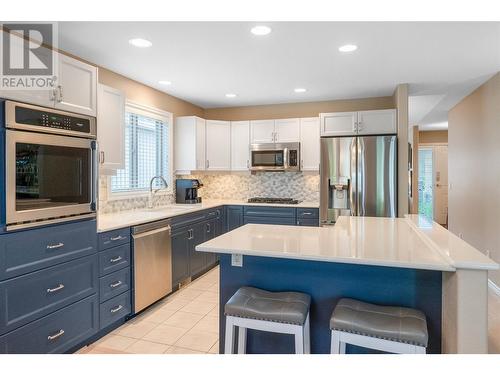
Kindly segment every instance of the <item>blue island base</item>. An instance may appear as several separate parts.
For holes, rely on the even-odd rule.
[[[441,353],[441,315],[442,293],[442,271],[433,271],[399,268],[273,258],[249,256],[243,256],[243,267],[231,267],[231,255],[220,255],[220,352],[224,353],[225,322],[224,305],[241,286],[250,286],[271,291],[295,291],[309,294],[312,299],[310,314],[311,332],[311,353],[322,354],[330,353],[330,337],[329,322],[333,309],[340,298],[347,297],[377,304],[401,306],[419,309],[426,315],[429,334],[429,344],[426,353]],[[279,334],[248,330],[247,339],[247,353],[263,354],[267,353],[282,354],[294,352],[294,341],[291,335]],[[346,353],[375,353],[366,349],[348,345]]]

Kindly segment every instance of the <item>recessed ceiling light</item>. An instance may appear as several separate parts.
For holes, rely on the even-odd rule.
[[[224,95],[228,98],[233,98],[237,96],[236,94],[232,93],[228,93]]]
[[[134,39],[130,39],[129,42],[130,44],[136,47],[143,48],[151,47],[153,43],[148,40],[140,38],[132,38]]]
[[[251,29],[251,33],[255,35],[261,36],[269,34],[272,31],[270,27],[262,25],[257,25],[259,26],[256,26]]]
[[[296,88],[295,87],[294,92],[298,93],[302,93],[308,91],[304,88]]]
[[[167,80],[161,80],[157,82],[160,84],[165,85],[171,85],[172,82]]]
[[[352,44],[347,44],[338,48],[339,51],[342,52],[352,52],[356,50],[357,50],[358,47],[356,45]]]

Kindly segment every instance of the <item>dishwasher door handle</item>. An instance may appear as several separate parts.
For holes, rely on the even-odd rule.
[[[134,234],[131,236],[135,239],[139,239],[143,237],[151,235],[168,231],[170,234],[171,232],[171,227],[169,226],[165,226],[167,227],[164,227],[149,231],[138,234]]]

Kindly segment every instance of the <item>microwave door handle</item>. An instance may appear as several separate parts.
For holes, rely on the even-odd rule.
[[[289,168],[289,150],[286,146],[283,150],[283,167],[285,170]]]

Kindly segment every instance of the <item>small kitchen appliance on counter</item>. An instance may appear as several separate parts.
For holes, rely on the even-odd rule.
[[[176,179],[176,203],[181,204],[196,204],[202,202],[202,198],[198,196],[198,189],[203,186],[200,180],[196,179]]]

